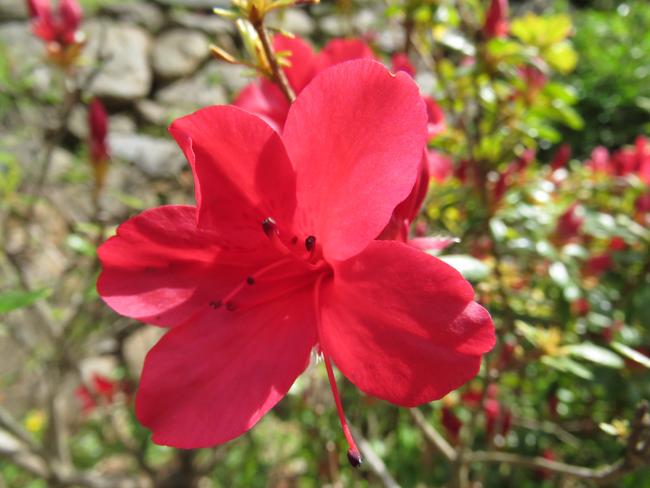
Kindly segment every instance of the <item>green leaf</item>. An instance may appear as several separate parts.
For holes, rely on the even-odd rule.
[[[611,347],[622,355],[631,360],[645,367],[650,369],[650,358],[646,356],[638,351],[624,344],[617,342],[612,342]]]
[[[585,343],[568,346],[564,349],[571,355],[582,359],[587,360],[599,365],[612,368],[622,368],[624,365],[622,358],[610,350],[592,343],[587,342]]]
[[[577,53],[569,42],[565,41],[554,45],[545,50],[543,54],[544,59],[555,69],[562,74],[566,74],[572,71],[576,66],[578,59]]]
[[[544,356],[541,360],[543,364],[563,372],[569,373],[587,380],[593,380],[593,373],[580,364],[567,357]]]
[[[86,256],[91,257],[95,255],[95,248],[93,244],[88,240],[76,234],[72,234],[67,237],[66,243],[69,247],[75,251]]]
[[[481,261],[469,255],[447,255],[445,256],[439,256],[439,258],[454,268],[462,274],[464,278],[470,281],[479,281],[485,279],[489,273],[489,268]]]
[[[7,313],[14,310],[28,306],[45,297],[50,293],[50,289],[42,289],[29,292],[19,291],[11,291],[1,294],[0,295],[0,313]]]

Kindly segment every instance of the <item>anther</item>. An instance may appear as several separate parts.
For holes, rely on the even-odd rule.
[[[221,307],[222,305],[222,301],[220,300],[216,300],[218,301],[211,301],[209,304],[210,307],[214,309],[217,309]]]
[[[278,231],[277,224],[273,218],[269,217],[262,222],[262,223],[263,230],[267,237],[271,237],[273,235],[278,233]]]
[[[315,248],[316,243],[316,239],[315,236],[311,235],[306,238],[305,243],[306,250],[311,253]]]
[[[251,276],[247,277],[246,281],[248,285],[253,285],[255,283],[255,279]]]
[[[363,464],[363,460],[360,453],[357,449],[350,448],[347,453],[348,460],[351,465],[352,466],[356,468]]]

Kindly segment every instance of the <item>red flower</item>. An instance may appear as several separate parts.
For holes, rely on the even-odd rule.
[[[463,423],[453,412],[448,406],[443,406],[441,413],[441,422],[453,444],[458,444],[460,437],[460,432],[462,428]]]
[[[555,237],[559,244],[563,244],[572,240],[579,236],[581,228],[584,222],[583,210],[578,203],[573,203],[558,219],[555,231]]]
[[[120,313],[152,324],[173,327],[147,355],[136,402],[137,417],[153,431],[154,442],[186,448],[210,446],[228,441],[247,431],[285,395],[308,364],[312,349],[322,352],[353,461],[359,457],[344,419],[333,376],[331,360],[347,378],[366,394],[409,407],[440,398],[477,374],[483,354],[494,346],[494,327],[487,311],[473,301],[473,290],[458,272],[438,259],[398,242],[373,240],[387,224],[395,207],[412,191],[426,142],[426,115],[417,86],[407,75],[393,75],[375,61],[365,60],[336,65],[317,76],[292,104],[281,136],[259,118],[232,106],[209,107],[174,122],[170,130],[191,164],[196,183],[197,206],[166,206],[149,210],[129,220],[98,250],[103,267],[97,289],[107,304]]]
[[[581,297],[571,302],[571,309],[574,314],[578,316],[583,317],[589,313],[590,307],[589,301],[583,297]]]
[[[635,202],[635,207],[638,212],[643,213],[650,213],[650,190],[637,198]]]
[[[571,155],[571,149],[570,145],[566,144],[562,144],[558,149],[555,154],[553,161],[551,163],[551,169],[554,171],[567,166],[565,165],[569,162]]]
[[[351,60],[375,57],[369,46],[360,39],[334,39],[328,42],[320,53],[316,54],[308,43],[299,37],[290,38],[278,34],[273,40],[274,50],[292,52],[289,58],[290,66],[283,68],[289,83],[296,94],[300,93],[318,73],[334,65]],[[235,100],[234,105],[258,115],[264,119],[277,130],[281,130],[287,117],[290,105],[281,91],[275,84],[265,78],[246,86]],[[429,136],[433,137],[445,129],[444,114],[435,101],[429,97],[424,97],[429,118]],[[405,54],[396,54],[393,58],[393,72],[403,71],[411,76],[415,76],[415,70]]]
[[[114,400],[114,396],[121,391],[127,392],[125,386],[102,375],[96,373],[93,374],[89,385],[80,385],[75,391],[76,396],[82,404],[82,409],[84,413],[89,413],[98,407],[98,403],[110,404]]]
[[[335,39],[328,42],[320,53],[316,54],[308,43],[299,37],[292,38],[280,35],[276,35],[273,40],[274,49],[279,52],[284,51],[291,52],[289,59],[290,66],[283,68],[289,83],[297,96],[317,74],[327,68],[336,64],[354,59],[369,58],[374,58],[373,52],[363,41],[356,39]],[[234,105],[256,114],[262,118],[278,131],[282,128],[288,114],[290,105],[283,93],[274,83],[267,79],[262,79],[247,85],[234,101]]]
[[[31,18],[32,30],[35,35],[45,41],[50,58],[61,65],[69,65],[77,58],[84,41],[83,36],[79,29],[82,18],[82,10],[77,0],[59,0],[58,5],[58,11],[53,12],[50,0],[27,0],[29,14]]]
[[[614,266],[614,261],[609,253],[604,253],[588,258],[585,264],[584,269],[585,274],[589,276],[599,276],[610,270]]]
[[[492,0],[486,15],[484,27],[484,34],[487,39],[490,39],[496,37],[503,37],[507,36],[509,30],[508,17],[508,0]]]

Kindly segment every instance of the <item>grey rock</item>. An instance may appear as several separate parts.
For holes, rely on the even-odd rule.
[[[44,44],[31,33],[29,23],[25,21],[15,21],[0,24],[0,56],[6,55],[10,64],[14,69],[17,77],[31,83],[36,93],[43,94],[51,90],[54,80],[54,74],[50,65],[45,62],[46,53]]]
[[[152,73],[148,61],[151,43],[151,39],[144,29],[130,24],[123,23],[102,21],[89,23],[87,29],[89,42],[84,52],[90,60],[90,69],[94,69],[100,59],[104,60],[99,72],[91,83],[90,90],[93,94],[105,99],[123,102],[133,101],[146,96],[150,90],[152,82]]]
[[[213,36],[221,34],[234,34],[235,30],[234,23],[216,15],[212,14],[201,14],[180,10],[176,10],[171,13],[170,18],[171,22],[176,25],[182,27],[195,30],[199,30],[209,35]]]
[[[225,84],[219,64],[215,63],[211,63],[193,77],[177,81],[166,87],[158,92],[155,98],[157,102],[176,107],[185,107],[189,112],[205,106],[219,104],[227,103],[227,94],[223,84]]]
[[[204,60],[210,55],[208,38],[202,33],[191,30],[178,28],[166,32],[159,36],[154,45],[152,60],[153,68],[156,75],[164,79],[178,78],[193,73]]]
[[[116,3],[112,3],[102,6],[100,13],[126,22],[136,24],[143,27],[152,32],[156,32],[161,29],[165,22],[164,16],[160,8],[151,2],[120,2]]]
[[[133,164],[148,176],[156,178],[176,176],[186,163],[183,155],[179,148],[172,140],[154,137],[146,135],[130,133],[110,133],[109,140],[112,156]]]
[[[0,0],[0,20],[4,20],[23,19],[27,18],[28,14],[26,5],[26,1],[16,0]]]
[[[225,63],[216,62],[213,64],[208,65],[205,69],[206,72],[211,72],[214,79],[219,80],[224,87],[232,94],[236,94],[254,79],[256,75],[251,69],[240,65],[233,65]]]
[[[268,17],[268,24],[273,27],[282,29],[300,36],[309,36],[315,31],[315,22],[304,10],[298,9],[285,9],[271,12]]]
[[[194,9],[211,9],[215,7],[227,8],[232,6],[230,0],[154,0],[161,5],[182,7]]]

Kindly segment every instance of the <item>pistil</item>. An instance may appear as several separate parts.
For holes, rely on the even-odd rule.
[[[337,411],[344,435],[349,446],[349,449],[347,453],[348,460],[353,467],[357,467],[361,465],[363,461],[359,450],[349,428],[343,409],[337,385],[329,357],[324,354],[324,360],[329,380]]]

